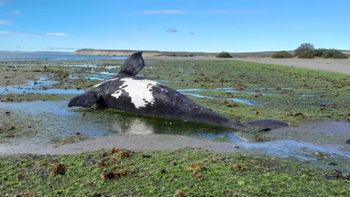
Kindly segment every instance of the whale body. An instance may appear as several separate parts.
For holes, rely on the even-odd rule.
[[[137,52],[133,54],[124,62],[118,75],[113,78],[98,84],[89,89],[83,94],[76,96],[70,100],[68,106],[71,107],[75,106],[90,107],[95,104],[103,108],[112,108],[123,111],[133,113],[151,116],[182,120],[190,122],[195,122],[230,128],[236,130],[243,130],[248,128],[257,127],[261,130],[266,130],[289,126],[284,122],[276,120],[255,120],[244,123],[235,122],[224,116],[210,110],[194,102],[190,99],[176,90],[155,81],[140,77],[135,75],[145,66],[142,56],[142,52]]]

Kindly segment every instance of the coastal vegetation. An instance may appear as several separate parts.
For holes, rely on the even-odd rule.
[[[303,43],[296,49],[295,49],[294,53],[298,58],[302,58],[309,59],[317,57],[322,58],[344,59],[350,57],[339,50],[335,49],[325,49],[323,48],[315,49],[313,44],[307,43]]]
[[[275,53],[270,57],[275,58],[291,58],[294,56],[286,51],[280,51]]]
[[[220,53],[216,56],[219,58],[232,58],[232,54],[231,56],[230,53],[224,51]]]

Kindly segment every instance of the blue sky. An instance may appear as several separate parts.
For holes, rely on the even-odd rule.
[[[349,23],[350,15],[350,0],[224,0],[136,0],[130,1],[124,0],[0,0],[0,50],[17,51],[72,51],[83,48],[108,49],[179,51],[218,52],[224,51],[237,52],[289,50],[293,50],[305,42],[314,44],[316,48],[325,48],[350,49],[350,27]]]

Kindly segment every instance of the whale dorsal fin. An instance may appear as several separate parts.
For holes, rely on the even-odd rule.
[[[126,60],[122,66],[120,71],[119,74],[123,74],[127,75],[134,76],[141,70],[142,70],[145,65],[144,61],[142,57],[142,52],[135,52]]]

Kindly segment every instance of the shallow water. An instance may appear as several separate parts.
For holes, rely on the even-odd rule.
[[[42,132],[46,132],[45,136],[58,137],[68,136],[77,132],[90,137],[96,136],[100,136],[119,133],[120,134],[135,134],[139,135],[158,134],[169,134],[186,135],[210,139],[219,138],[222,136],[231,134],[233,130],[217,127],[194,123],[189,123],[181,121],[135,115],[129,114],[115,110],[108,109],[106,110],[97,110],[78,108],[68,108],[68,100],[62,101],[38,101],[32,102],[10,103],[5,102],[1,104],[0,109],[4,109],[25,115],[29,115],[33,117],[42,117],[44,121],[45,117],[50,117],[50,120],[60,121],[55,124],[48,122],[43,122],[43,125],[51,125],[43,128],[38,128]],[[235,141],[240,141],[237,137],[230,135],[230,140]],[[63,132],[57,132],[57,130],[63,130]],[[83,111],[86,115],[82,116]]]
[[[31,80],[25,85],[21,85],[9,87],[0,87],[0,93],[7,94],[13,93],[20,94],[34,93],[43,94],[81,94],[85,92],[84,90],[68,89],[51,89],[52,85],[58,83],[58,81],[50,80],[46,77],[41,77],[36,80],[35,81]]]
[[[327,154],[330,159],[340,156],[341,157],[350,158],[350,151],[343,150],[341,146],[329,143],[323,145],[293,140],[278,140],[259,143],[246,143],[235,136],[236,132],[229,129],[222,128],[206,125],[166,119],[143,116],[131,114],[109,109],[101,109],[67,108],[68,99],[62,101],[41,101],[18,103],[1,103],[0,110],[6,110],[16,114],[24,120],[30,117],[37,123],[33,126],[37,133],[29,138],[13,138],[9,144],[3,143],[0,147],[0,153],[16,146],[10,145],[21,143],[26,139],[28,144],[50,144],[52,139],[76,136],[77,131],[82,136],[90,138],[98,138],[104,136],[118,137],[135,136],[135,139],[141,140],[140,136],[154,136],[151,138],[158,136],[161,138],[166,134],[170,134],[174,136],[187,136],[202,139],[212,139],[225,142],[230,142],[233,146],[226,151],[234,151],[235,147],[279,157],[294,157],[300,160],[305,160],[318,161],[317,153]],[[26,152],[26,150],[18,150],[22,146],[17,146],[15,151],[22,152]],[[205,148],[207,142],[203,141],[201,147]],[[306,125],[302,127],[308,131],[310,126]],[[141,143],[153,143],[151,141]],[[278,131],[269,131],[273,133]],[[323,125],[316,124],[320,127]],[[138,143],[137,141],[132,143]]]
[[[315,155],[318,153],[325,153],[330,155],[330,157],[336,156],[336,155],[345,157],[350,158],[350,152],[341,151],[336,148],[327,147],[311,143],[303,142],[292,140],[278,140],[274,141],[261,143],[240,143],[241,146],[247,149],[252,150],[259,150],[263,149],[266,154],[273,155],[283,158],[284,157],[288,157],[292,156],[299,159],[304,160],[319,160]]]
[[[106,60],[104,59],[111,60],[124,60],[128,58],[125,56],[105,56],[85,55],[75,55],[71,52],[0,52],[0,61],[15,61],[36,60]]]

